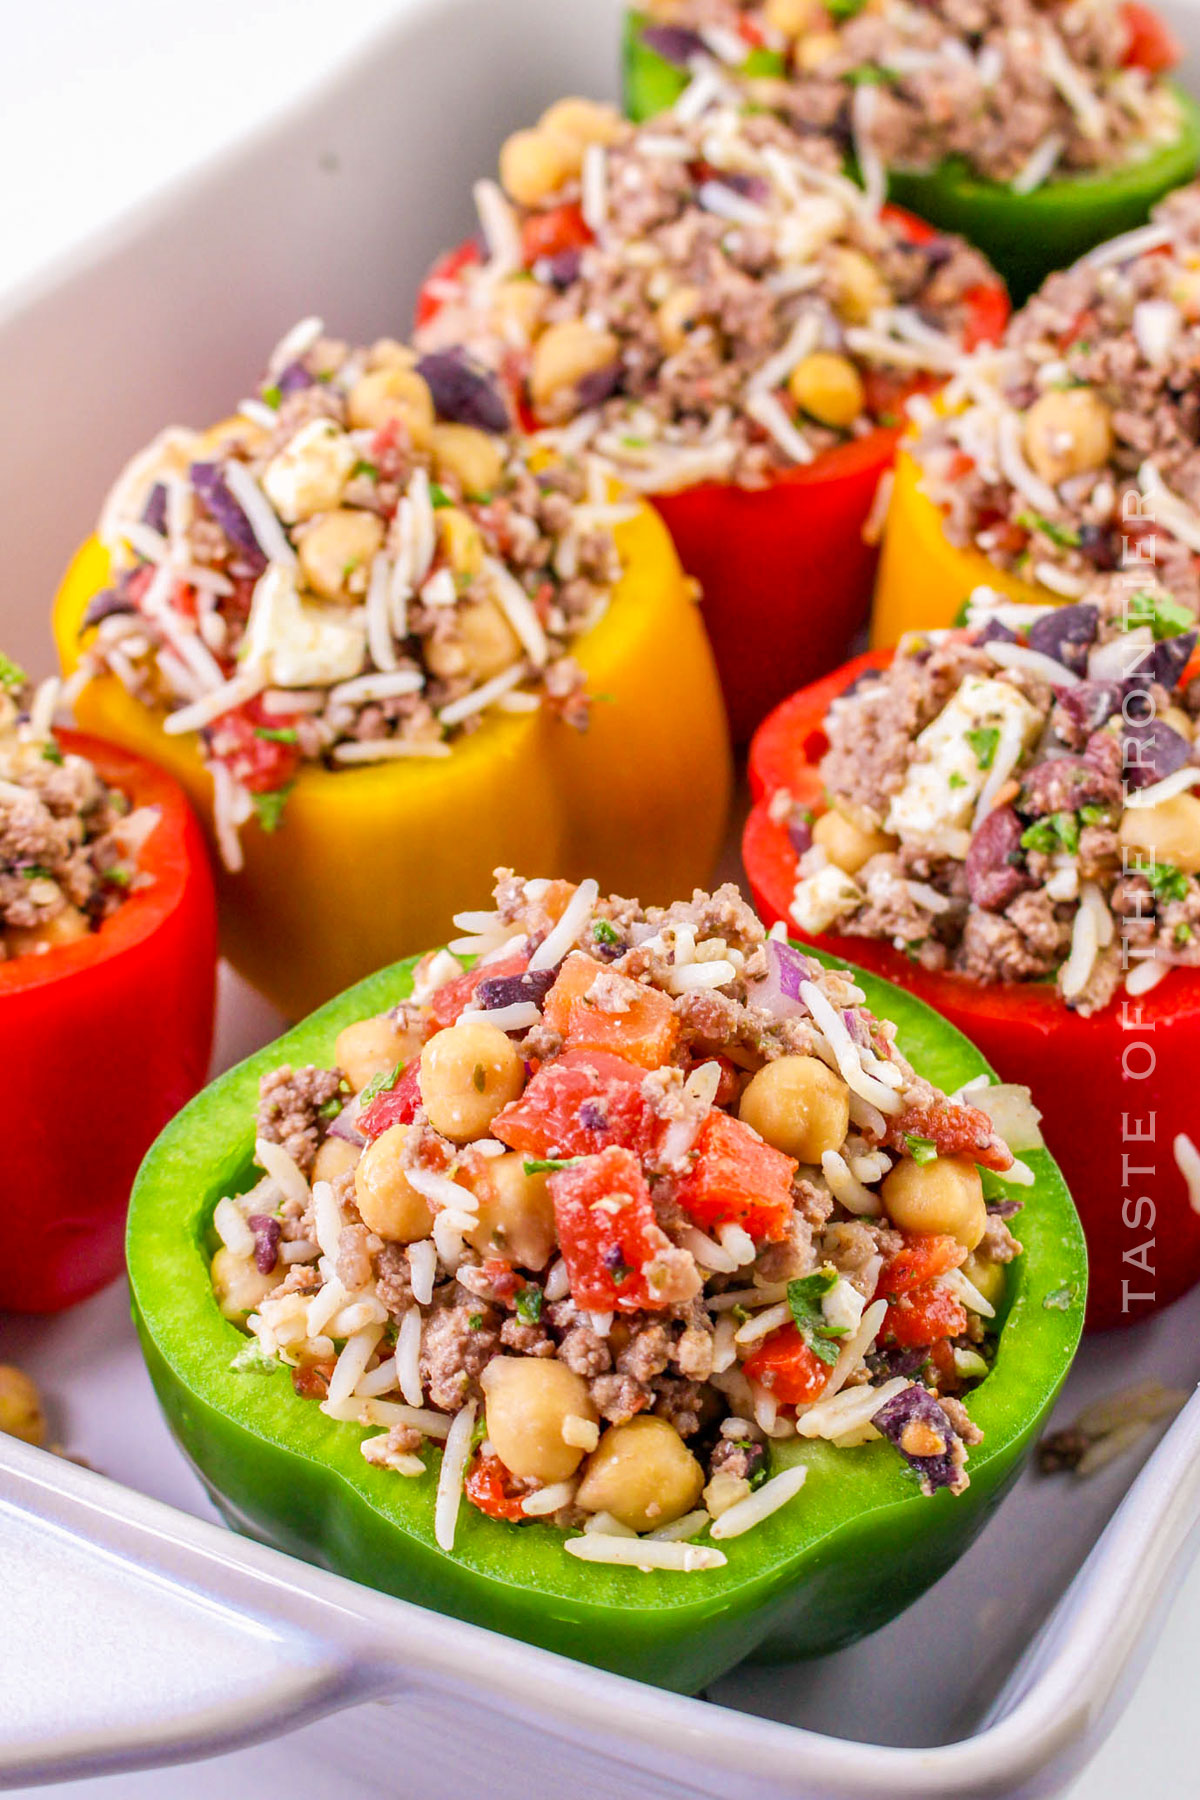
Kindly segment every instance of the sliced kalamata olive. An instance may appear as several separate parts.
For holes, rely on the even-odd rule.
[[[151,529],[161,534],[165,533],[167,524],[167,490],[163,483],[156,482],[151,488],[147,496],[142,515],[142,522]]]
[[[765,203],[770,195],[770,188],[766,179],[761,176],[750,173],[721,170],[716,173],[715,178],[722,185],[729,188],[741,196],[755,203]]]
[[[991,912],[1002,911],[1017,894],[1030,885],[1030,877],[1012,860],[1019,855],[1023,827],[1018,815],[1010,805],[992,809],[972,836],[965,863],[967,885],[972,902],[982,910]]]
[[[1124,732],[1124,773],[1127,784],[1135,789],[1151,786],[1190,763],[1192,748],[1188,740],[1161,719],[1154,718],[1145,722],[1127,725]]]
[[[798,814],[794,819],[789,820],[786,828],[789,841],[798,856],[804,855],[812,846],[813,838],[811,822]]]
[[[265,567],[266,559],[244,512],[227,487],[220,466],[216,464],[198,462],[191,465],[190,478],[194,489],[210,515],[225,533],[226,537],[244,553],[248,561],[260,568]]]
[[[1080,737],[1096,731],[1121,708],[1125,690],[1123,683],[1116,681],[1084,681],[1073,687],[1057,691],[1057,705],[1065,714]]]
[[[477,366],[459,348],[429,354],[418,361],[417,371],[429,386],[439,418],[445,421],[474,426],[487,432],[500,433],[509,430],[511,423],[509,409],[501,392],[491,376]]]
[[[1060,662],[1075,673],[1082,675],[1086,670],[1088,649],[1095,639],[1099,621],[1099,608],[1092,603],[1082,602],[1065,607],[1056,608],[1037,620],[1027,633],[1029,647]]]
[[[585,410],[600,406],[615,393],[621,383],[622,369],[618,362],[605,368],[593,371],[584,377],[578,384],[576,390],[580,406]]]
[[[890,1441],[919,1476],[924,1490],[931,1493],[942,1487],[953,1487],[961,1483],[963,1459],[960,1440],[943,1408],[929,1391],[918,1383],[913,1383],[882,1406],[873,1416],[871,1422],[880,1433]],[[910,1448],[914,1441],[940,1443],[941,1448],[931,1453]],[[909,1432],[914,1424],[926,1428],[919,1434]]]
[[[315,384],[315,379],[301,361],[293,361],[277,376],[276,385],[284,396],[307,389]]]
[[[255,1238],[254,1260],[258,1271],[265,1276],[271,1274],[276,1266],[282,1227],[278,1219],[268,1215],[251,1215],[247,1222]]]
[[[1017,634],[997,619],[991,619],[975,634],[974,641],[978,644],[985,644],[991,642],[1017,642]]]
[[[1079,527],[1079,552],[1096,570],[1107,572],[1117,568],[1119,561],[1118,547],[1113,533],[1105,527],[1092,523],[1085,523]]]
[[[486,978],[479,983],[475,993],[476,1005],[485,1010],[493,1010],[528,1001],[540,1006],[556,978],[557,970],[526,971],[519,976]]]
[[[666,61],[676,67],[686,68],[693,57],[706,54],[706,45],[699,33],[688,28],[668,25],[648,25],[642,31],[642,42]]]
[[[1181,679],[1195,649],[1198,634],[1195,629],[1157,642],[1149,662],[1149,672],[1153,680],[1159,683],[1169,691],[1173,690]]]
[[[136,610],[134,602],[114,589],[105,589],[93,596],[86,609],[80,628],[81,632],[97,625],[104,619],[112,616],[133,614]]]
[[[547,261],[547,276],[550,284],[560,291],[569,287],[579,278],[583,253],[581,247],[574,247],[558,253]]]

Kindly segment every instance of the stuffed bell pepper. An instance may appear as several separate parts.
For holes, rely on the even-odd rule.
[[[178,787],[157,769],[110,745],[52,728],[59,683],[47,681],[31,695],[19,668],[0,655],[0,1053],[9,1123],[1,1182],[7,1248],[0,1277],[0,1310],[55,1311],[85,1297],[121,1272],[125,1210],[138,1162],[163,1125],[202,1085],[208,1065],[213,1025],[216,961],[214,897],[200,832]]]
[[[619,496],[595,458],[534,452],[512,432],[501,388],[457,351],[422,357],[387,339],[360,350],[328,338],[316,319],[303,322],[273,352],[262,387],[231,420],[207,432],[169,430],[126,468],[59,595],[55,629],[80,721],[167,764],[197,802],[219,850],[224,949],[238,968],[287,1012],[298,1013],[370,970],[443,934],[463,893],[484,897],[495,862],[520,851],[569,874],[596,865],[615,886],[661,896],[708,875],[723,834],[730,759],[711,653],[666,532],[646,504]]]
[[[1181,56],[1173,36],[1150,7],[1118,0],[932,0],[764,0],[655,0],[626,23],[626,96],[630,113],[640,119],[664,110],[695,81],[736,93],[776,112],[798,131],[828,135],[866,186],[947,230],[960,232],[989,257],[1020,301],[1047,275],[1103,240],[1144,223],[1154,202],[1194,174],[1200,157],[1200,115],[1191,99],[1165,77]]]
[[[761,730],[751,755],[757,801],[745,834],[745,865],[760,908],[812,941],[848,952],[922,997],[971,1036],[1006,1079],[1028,1084],[1085,1223],[1091,1260],[1090,1324],[1105,1327],[1146,1317],[1200,1280],[1200,1154],[1194,1081],[1200,1049],[1200,665],[1193,661],[1197,631],[1171,632],[1150,618],[1123,631],[1092,604],[1026,610],[995,597],[990,612],[977,598],[969,630],[910,636],[895,654],[876,652],[785,703]]]
[[[623,482],[655,499],[688,572],[697,578],[736,741],[743,741],[773,702],[838,661],[865,620],[877,560],[875,500],[893,457],[904,397],[952,373],[964,347],[997,340],[1008,314],[1004,288],[978,253],[908,217],[879,209],[842,175],[830,145],[797,137],[776,119],[727,105],[687,106],[643,129],[623,123],[611,109],[577,99],[561,102],[502,146],[499,182],[477,187],[483,236],[444,259],[427,282],[419,309],[418,342],[434,353],[462,344],[499,375],[526,424],[560,452],[584,446]]]
[[[966,1548],[1015,1472],[1066,1370],[1081,1328],[1086,1271],[1079,1220],[1045,1151],[1017,1160],[984,1105],[1019,1143],[1031,1142],[1028,1095],[997,1086],[963,1037],[908,995],[769,938],[732,886],[663,909],[600,897],[597,884],[522,879],[500,870],[493,911],[461,915],[462,941],[368,980],[218,1083],[175,1122],[142,1168],[128,1240],[136,1313],[153,1380],[172,1426],[235,1524],[352,1577],[607,1668],[691,1692],[751,1651],[807,1655],[849,1643],[902,1610]]]
[[[898,459],[873,618],[874,642],[894,645],[906,630],[947,626],[959,617],[965,597],[981,584],[1025,603],[1097,601],[1107,614],[1155,612],[1160,630],[1178,630],[1200,612],[1200,465],[1195,452],[1195,364],[1200,351],[1200,185],[1192,184],[1160,204],[1149,226],[1101,247],[1050,280],[1011,321],[1000,349],[969,358],[932,409],[918,400],[919,428]]]

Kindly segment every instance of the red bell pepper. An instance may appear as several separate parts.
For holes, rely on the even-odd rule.
[[[62,749],[88,757],[106,783],[126,795],[134,807],[157,807],[161,817],[139,854],[140,868],[151,880],[134,888],[97,931],[72,943],[0,962],[0,1064],[4,1069],[8,1126],[2,1175],[5,1253],[0,1262],[0,1308],[31,1312],[58,1311],[100,1288],[122,1270],[125,1207],[137,1167],[156,1135],[204,1082],[211,1049],[215,1000],[216,922],[213,886],[201,835],[180,788],[164,772],[112,745],[65,731],[57,736]]]
[[[940,1339],[957,1337],[967,1331],[968,1315],[964,1307],[949,1291],[931,1282],[913,1288],[888,1307],[879,1332],[879,1344],[906,1349],[921,1349]]]
[[[1123,59],[1124,66],[1139,68],[1152,75],[1162,74],[1176,66],[1182,58],[1182,46],[1165,22],[1153,9],[1134,0],[1128,0],[1118,9],[1128,36]]]
[[[677,1189],[676,1199],[691,1221],[707,1232],[726,1224],[740,1224],[754,1239],[779,1242],[786,1236],[794,1208],[791,1186],[798,1163],[766,1143],[748,1125],[718,1110],[708,1115],[695,1142],[695,1162]]]
[[[604,1051],[567,1051],[533,1075],[520,1098],[504,1107],[492,1122],[492,1135],[513,1149],[535,1159],[594,1155],[613,1144],[645,1155],[655,1134],[657,1119],[639,1091],[644,1070]]]
[[[685,570],[700,583],[702,613],[715,654],[734,741],[743,744],[764,715],[783,696],[827,671],[844,653],[867,620],[879,551],[862,537],[880,481],[893,462],[902,424],[900,417],[782,474],[760,489],[710,481],[673,493],[649,496],[669,528]],[[966,296],[965,348],[1000,340],[1009,316],[1008,295],[1000,279],[973,288]],[[417,301],[416,327],[428,326],[446,303],[458,275],[481,258],[474,240],[443,257],[432,270]],[[931,226],[900,209],[887,206],[883,215],[915,244],[940,235]],[[897,411],[907,396],[936,384],[919,378],[887,385],[887,411]],[[514,403],[524,429],[538,426],[520,391]],[[880,403],[882,388],[867,381],[868,403]]]
[[[830,1367],[817,1356],[794,1324],[788,1324],[769,1334],[743,1365],[743,1374],[763,1388],[782,1406],[806,1405],[819,1397],[829,1380]]]
[[[655,1289],[652,1266],[659,1256],[677,1254],[656,1220],[653,1203],[639,1158],[629,1150],[611,1147],[552,1174],[549,1182],[559,1242],[569,1276],[571,1296],[577,1306],[589,1310],[631,1312],[662,1307],[669,1303]]]
[[[1087,1317],[1090,1330],[1136,1321],[1169,1304],[1200,1281],[1200,1219],[1172,1149],[1178,1133],[1199,1141],[1194,1073],[1200,1065],[1200,970],[1180,969],[1136,1001],[1120,994],[1103,1011],[1086,1018],[1067,1008],[1053,987],[1042,983],[980,985],[954,972],[930,973],[885,942],[866,938],[825,935],[812,941],[887,978],[925,1000],[973,1041],[1005,1081],[1027,1085],[1042,1113],[1045,1138],[1072,1191],[1087,1234],[1091,1268]],[[769,796],[786,788],[800,805],[821,809],[820,760],[827,746],[823,723],[831,701],[866,669],[887,666],[892,652],[876,651],[858,658],[785,702],[763,723],[751,746],[749,771],[754,804],[743,837],[743,859],[756,907],[767,924],[782,920],[799,937],[790,913],[798,857],[784,825],[770,818]]]

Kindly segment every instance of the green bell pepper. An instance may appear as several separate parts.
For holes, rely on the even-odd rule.
[[[1018,195],[1007,185],[976,176],[961,159],[950,159],[930,172],[889,170],[888,199],[943,230],[960,234],[981,251],[1005,278],[1014,305],[1020,305],[1052,271],[1068,265],[1096,245],[1146,222],[1152,207],[1168,192],[1190,180],[1200,165],[1200,107],[1182,89],[1170,84],[1181,111],[1179,139],[1134,162],[1100,174],[1080,174],[1049,182],[1029,194]],[[624,103],[629,116],[640,121],[672,107],[689,82],[688,73],[659,54],[644,41],[645,14],[626,13],[623,52]]]
[[[677,1691],[694,1692],[749,1654],[792,1659],[842,1648],[894,1617],[942,1575],[973,1540],[1016,1475],[1065,1377],[1081,1334],[1087,1261],[1079,1221],[1057,1168],[1043,1150],[1026,1158],[1037,1174],[1019,1227],[1027,1253],[1011,1265],[997,1362],[967,1403],[985,1438],[969,1455],[970,1488],[927,1498],[889,1443],[878,1441],[850,1451],[800,1438],[771,1444],[773,1471],[804,1461],[810,1476],[799,1497],[748,1534],[725,1544],[727,1566],[704,1573],[654,1573],[581,1563],[564,1553],[562,1533],[550,1525],[497,1523],[463,1503],[453,1555],[442,1554],[433,1538],[437,1451],[425,1476],[413,1480],[367,1463],[360,1453],[363,1427],[331,1421],[312,1400],[298,1397],[285,1373],[253,1355],[253,1342],[222,1317],[210,1288],[211,1217],[218,1198],[252,1185],[253,1122],[259,1078],[283,1062],[328,1064],[339,1029],[394,1004],[412,990],[411,960],[363,981],[213,1084],[164,1131],[142,1167],[132,1197],[127,1246],[134,1312],[153,1383],[170,1424],[228,1522],[249,1534],[369,1585],[570,1656]],[[872,1009],[898,1023],[904,1048],[920,1073],[950,1091],[987,1067],[965,1038],[922,1003],[872,975],[855,973]]]

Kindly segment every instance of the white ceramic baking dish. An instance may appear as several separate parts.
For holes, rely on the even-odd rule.
[[[375,1738],[419,1776],[420,1800],[456,1800],[483,1787],[491,1800],[562,1793],[579,1800],[709,1794],[728,1800],[916,1800],[1059,1794],[1117,1716],[1185,1552],[1200,1496],[1200,1399],[1180,1417],[1123,1502],[1130,1469],[1118,1465],[1087,1485],[1026,1475],[969,1557],[908,1614],[864,1644],[818,1664],[738,1670],[697,1701],[630,1684],[357,1587],[221,1531],[154,1412],[120,1294],[112,1291],[62,1321],[3,1323],[3,1347],[67,1404],[67,1441],[116,1482],[0,1438],[0,1788],[210,1755],[372,1696],[393,1699],[394,1709],[353,1713],[357,1738]],[[120,461],[170,418],[202,423],[248,386],[267,347],[295,317],[316,310],[347,337],[403,328],[420,273],[436,250],[471,227],[469,187],[505,132],[562,92],[615,89],[617,4],[608,0],[425,0],[319,93],[136,216],[0,315],[6,441],[21,448],[0,471],[0,526],[6,550],[0,641],[38,673],[50,667],[47,596]],[[1145,1375],[1192,1386],[1200,1375],[1200,1295],[1145,1328],[1085,1347],[1059,1414]],[[222,1063],[273,1034],[272,1016],[235,985],[225,985]],[[1163,7],[1195,52],[1200,49],[1200,10],[1192,0]],[[395,1776],[394,1789],[416,1794],[417,1780]]]

